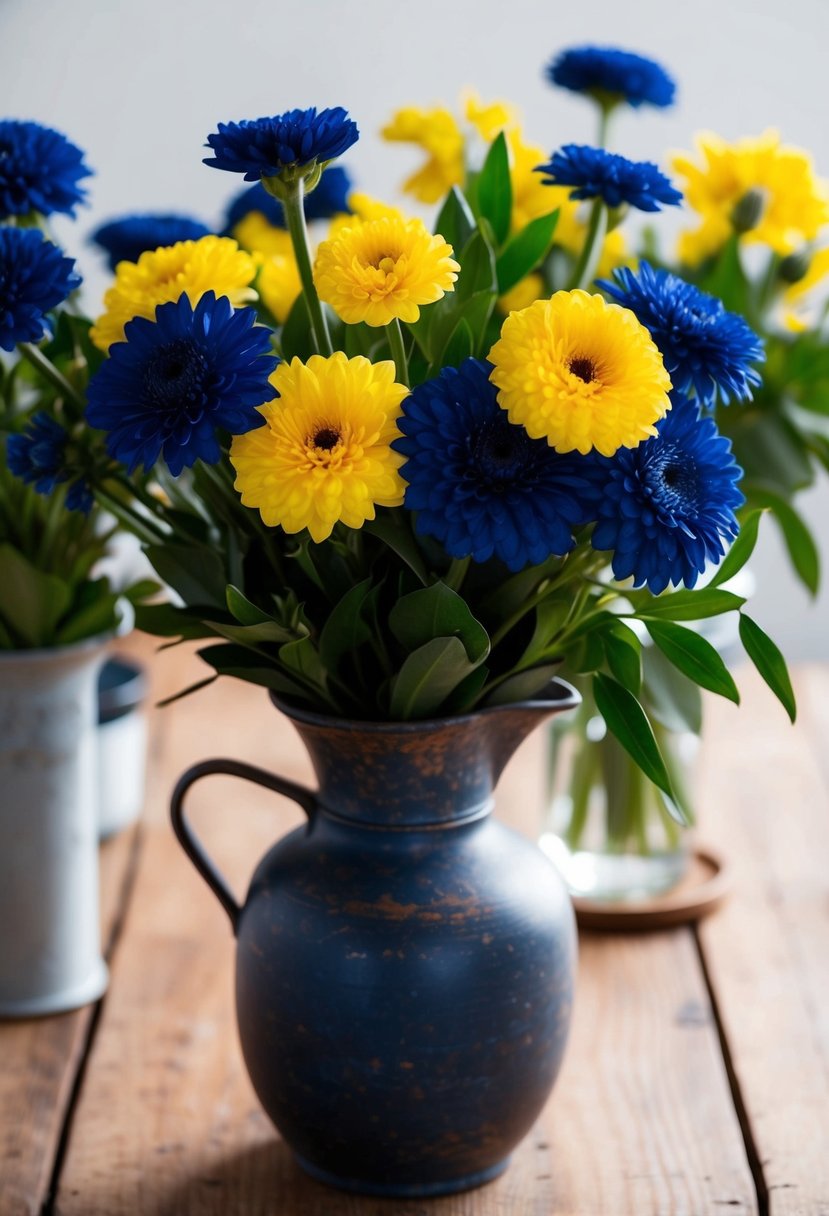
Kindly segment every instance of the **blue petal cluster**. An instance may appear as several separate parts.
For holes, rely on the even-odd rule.
[[[86,197],[78,182],[92,173],[83,160],[84,153],[60,133],[31,121],[0,120],[0,219],[13,215],[26,215],[37,212],[45,216],[57,212],[73,215],[75,207]]]
[[[40,412],[31,417],[23,433],[9,435],[6,447],[6,460],[9,471],[44,495],[52,493],[57,485],[72,480],[65,500],[67,508],[88,513],[93,505],[92,494],[83,476],[73,472],[67,465],[68,434],[58,422],[46,413]]]
[[[194,310],[187,296],[157,307],[155,321],[137,317],[125,326],[126,341],[112,345],[109,357],[89,383],[87,419],[91,425],[107,432],[107,451],[133,471],[142,464],[148,471],[162,455],[171,473],[176,476],[199,459],[209,464],[219,461],[221,454],[217,430],[239,435],[264,424],[256,407],[275,397],[268,378],[279,361],[269,354],[271,330],[256,324],[256,313],[247,307],[234,312],[227,298],[205,293]]]
[[[563,556],[573,547],[573,528],[586,521],[584,502],[591,492],[584,458],[557,454],[544,440],[532,440],[523,428],[512,424],[498,404],[496,387],[490,382],[491,363],[469,358],[459,368],[445,367],[436,379],[420,384],[403,403],[403,415],[397,423],[404,437],[392,445],[407,458],[400,471],[407,484],[404,506],[417,513],[416,531],[437,538],[452,557],[471,557],[479,563],[496,556],[513,572],[554,555]]]
[[[46,314],[64,300],[82,281],[74,271],[74,261],[66,256],[37,229],[23,229],[0,226],[0,348],[10,352],[18,342],[39,342],[48,326]]]
[[[663,205],[678,205],[682,199],[681,193],[672,186],[668,178],[652,162],[636,162],[600,148],[582,145],[568,144],[555,153],[548,164],[537,167],[536,171],[547,175],[544,185],[572,186],[571,197],[577,199],[601,198],[608,207],[616,208],[626,204],[647,212],[659,211]]]
[[[317,112],[316,108],[291,110],[281,115],[218,125],[218,131],[208,136],[207,143],[214,153],[213,157],[204,159],[205,164],[219,169],[243,173],[246,181],[257,181],[263,177],[281,177],[286,170],[297,170],[337,158],[357,141],[359,134],[357,127],[343,108],[337,107]]]
[[[649,331],[661,353],[675,389],[687,396],[694,394],[707,409],[714,407],[719,396],[726,405],[733,399],[751,399],[751,389],[761,383],[761,376],[751,365],[765,359],[763,343],[742,317],[725,309],[721,301],[666,270],[656,270],[643,260],[637,272],[624,268],[614,272],[615,282],[599,282],[614,300],[632,311]]]
[[[732,456],[730,440],[720,435],[711,416],[701,415],[698,405],[673,393],[673,407],[658,426],[658,435],[631,449],[620,448],[613,457],[594,457],[598,520],[591,537],[594,549],[612,551],[612,569],[617,580],[633,577],[635,586],[646,585],[654,595],[663,592],[669,584],[693,587],[708,562],[719,563],[725,553],[725,544],[738,534],[735,511],[745,500],[737,484],[743,473]]]
[[[311,192],[304,195],[304,213],[308,222],[330,218],[338,214],[349,213],[348,196],[352,189],[352,183],[345,169],[335,164],[323,171],[319,183]],[[224,231],[231,233],[235,226],[251,212],[261,212],[273,227],[286,228],[282,205],[259,182],[237,195],[228,208]]]
[[[189,240],[197,240],[209,234],[211,230],[198,220],[181,215],[148,213],[131,215],[107,222],[92,233],[91,240],[107,254],[110,268],[114,271],[120,261],[136,262],[143,252]]]
[[[561,51],[547,68],[546,74],[551,83],[574,92],[597,95],[600,100],[623,101],[634,108],[646,104],[665,109],[674,103],[676,89],[675,82],[658,63],[640,55],[613,48],[585,46]]]

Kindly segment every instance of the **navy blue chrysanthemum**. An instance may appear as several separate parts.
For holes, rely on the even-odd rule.
[[[673,408],[658,425],[658,434],[633,449],[620,448],[613,457],[595,457],[595,488],[598,504],[598,519],[591,538],[594,549],[612,551],[612,569],[617,580],[633,577],[635,586],[646,585],[653,594],[660,594],[670,584],[693,587],[708,562],[718,564],[725,552],[725,544],[738,534],[735,511],[745,500],[737,485],[743,473],[732,456],[730,440],[720,435],[711,416],[701,415],[698,405],[673,393]]]
[[[76,205],[85,199],[85,191],[79,185],[80,180],[92,174],[83,161],[84,153],[59,132],[34,122],[7,119],[0,121],[0,219],[13,215],[27,215],[35,211],[45,216],[57,212],[73,215]]]
[[[194,311],[187,296],[157,307],[155,321],[137,317],[125,326],[126,341],[112,345],[108,358],[89,383],[87,417],[91,425],[107,432],[107,451],[133,471],[141,464],[149,470],[162,455],[171,473],[176,476],[199,460],[214,464],[221,456],[217,430],[239,435],[264,424],[256,408],[276,395],[267,378],[279,361],[269,353],[271,330],[256,324],[256,313],[247,307],[234,312],[227,298],[208,293],[201,298]]]
[[[136,262],[143,252],[189,240],[197,240],[209,234],[211,230],[203,223],[190,217],[172,214],[161,214],[150,213],[130,215],[107,222],[92,233],[91,240],[107,253],[110,268],[114,271],[120,261]]]
[[[214,168],[243,173],[247,181],[283,176],[286,170],[299,170],[337,158],[357,141],[359,133],[357,127],[342,107],[317,111],[315,107],[305,110],[295,109],[281,115],[218,125],[218,132],[208,135],[207,144],[216,155],[204,159],[204,163]]]
[[[603,281],[599,283],[618,303],[631,310],[649,331],[661,353],[675,389],[685,395],[695,394],[704,406],[712,408],[720,397],[724,403],[751,398],[751,388],[761,383],[761,376],[751,365],[765,358],[763,343],[740,315],[726,311],[721,301],[666,270],[656,270],[643,260],[637,272],[625,268],[614,271],[616,283]]]
[[[74,260],[64,256],[58,247],[44,238],[40,230],[0,227],[0,348],[10,352],[18,342],[39,342],[49,325],[45,314],[64,300],[82,281],[74,272]]]
[[[583,457],[559,455],[543,440],[532,440],[523,428],[512,424],[498,404],[496,387],[490,382],[491,363],[469,358],[459,368],[445,367],[436,379],[420,384],[404,402],[398,425],[404,437],[393,442],[393,447],[407,458],[400,471],[407,484],[405,506],[417,513],[416,531],[439,539],[451,557],[471,557],[481,563],[495,555],[513,571],[568,552],[573,546],[572,528],[588,520],[584,503],[590,492]]]
[[[603,102],[624,101],[634,108],[646,104],[661,108],[669,107],[674,103],[676,87],[675,83],[662,66],[656,62],[640,55],[613,48],[586,46],[564,50],[559,53],[545,71],[551,83],[574,92],[592,94]]]
[[[348,196],[352,189],[352,183],[345,169],[338,165],[333,165],[323,171],[319,183],[310,193],[305,194],[303,198],[305,217],[308,222],[330,218],[338,214],[349,213]],[[228,208],[225,229],[229,234],[250,212],[261,212],[272,226],[282,228],[287,227],[282,206],[259,182],[237,195]]]
[[[648,212],[660,211],[662,205],[678,205],[682,199],[681,193],[672,186],[668,178],[652,162],[636,162],[600,148],[582,145],[568,144],[555,153],[548,164],[537,167],[536,171],[547,175],[544,185],[572,186],[571,197],[577,199],[601,198],[609,208],[626,204]]]
[[[6,447],[6,460],[9,471],[44,495],[51,494],[58,485],[72,480],[65,501],[68,508],[88,513],[93,504],[92,494],[82,474],[69,468],[67,457],[68,433],[58,422],[46,413],[40,412],[31,418],[23,432],[9,436]]]

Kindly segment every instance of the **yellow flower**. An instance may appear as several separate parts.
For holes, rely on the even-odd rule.
[[[464,180],[464,141],[460,127],[448,109],[439,106],[428,110],[415,107],[407,107],[397,111],[381,133],[387,141],[413,143],[428,153],[427,162],[403,184],[405,190],[424,203],[432,203],[441,199],[452,186],[462,184]]]
[[[606,235],[595,274],[595,278],[608,278],[617,267],[624,266],[636,267],[637,259],[631,256],[623,233],[619,228],[615,228]]]
[[[519,130],[509,134],[508,145],[510,156],[510,175],[512,190],[512,206],[511,227],[513,232],[521,231],[532,220],[560,208],[557,230],[568,223],[570,215],[574,218],[578,213],[578,204],[569,200],[570,187],[543,186],[541,174],[533,172],[535,168],[549,159],[541,148],[524,143]]]
[[[493,142],[501,131],[508,131],[518,126],[517,110],[509,103],[500,99],[486,104],[474,90],[468,89],[463,92],[461,100],[465,119],[472,124],[479,135],[487,143]]]
[[[584,455],[593,449],[610,457],[620,446],[633,447],[656,431],[654,425],[671,408],[668,393],[671,383],[658,350],[648,332],[631,311],[580,290],[556,292],[550,300],[539,300],[521,312],[513,312],[504,322],[500,338],[488,356],[494,367],[490,378],[499,390],[498,399],[512,422],[523,426],[532,438],[545,438],[558,452],[578,451]]]
[[[542,276],[536,273],[530,273],[522,279],[508,291],[498,298],[498,307],[505,314],[515,311],[521,311],[545,295],[545,285]]]
[[[259,408],[267,425],[233,438],[229,456],[237,474],[235,484],[244,505],[258,509],[265,524],[293,534],[307,528],[314,542],[326,540],[339,520],[352,529],[375,517],[375,506],[401,506],[405,487],[398,471],[404,459],[389,446],[400,434],[396,424],[402,402],[410,390],[396,382],[393,362],[371,363],[362,356],[349,359],[340,351],[328,358],[313,355],[305,365],[298,358],[280,364],[270,378],[279,398]]]
[[[106,352],[112,343],[123,339],[125,323],[137,316],[153,319],[157,305],[179,299],[185,293],[194,307],[205,291],[214,291],[217,296],[227,296],[236,307],[256,298],[256,293],[250,286],[256,274],[256,264],[249,254],[240,250],[235,240],[209,235],[195,241],[186,241],[143,253],[136,263],[122,262],[117,266],[114,283],[104,296],[105,311],[89,332],[94,344]]]
[[[420,306],[434,302],[452,289],[460,267],[452,258],[452,248],[438,235],[431,235],[421,220],[405,221],[393,218],[380,218],[343,229],[337,237],[320,245],[314,268],[314,279],[320,298],[330,304],[343,320],[353,324],[364,322],[371,326],[382,326],[396,318],[410,323],[419,319]]]
[[[244,216],[232,231],[233,236],[240,246],[249,251],[255,251],[266,256],[282,256],[285,252],[287,240],[290,245],[290,238],[286,229],[274,227],[263,213],[256,211],[251,211]]]
[[[781,144],[779,134],[771,129],[757,138],[744,138],[731,146],[712,133],[703,133],[696,138],[698,162],[686,153],[673,158],[674,170],[685,178],[683,190],[687,204],[700,214],[700,227],[682,234],[679,253],[685,262],[694,263],[718,251],[733,232],[732,214],[736,205],[751,191],[758,192],[763,206],[756,226],[744,235],[745,242],[764,244],[784,256],[816,236],[820,228],[829,221],[829,197],[825,183],[816,177],[811,157],[803,150]]]
[[[341,213],[333,217],[329,225],[328,236],[329,240],[335,239],[345,228],[353,227],[362,222],[383,218],[389,218],[405,220],[405,215],[400,209],[378,200],[363,192],[355,191],[348,196],[348,203],[351,209],[351,213]]]
[[[265,257],[257,253],[253,255],[260,266],[257,287],[260,297],[275,319],[280,325],[285,323],[295,302],[301,293],[302,285],[289,233],[283,232],[282,252],[272,252]],[[277,247],[275,241],[270,248]]]

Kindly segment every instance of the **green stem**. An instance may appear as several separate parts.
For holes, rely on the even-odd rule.
[[[586,289],[592,284],[600,257],[608,226],[608,211],[601,198],[596,198],[593,203],[585,243],[570,282],[569,290]]]
[[[94,490],[94,496],[102,508],[107,511],[122,523],[126,529],[136,536],[142,544],[157,544],[169,541],[169,535],[159,529],[155,521],[148,517],[143,516],[130,505],[110,494],[106,491],[97,486]]]
[[[471,556],[453,560],[443,581],[452,591],[459,592],[471,562]]]
[[[70,400],[82,410],[85,410],[85,400],[68,380],[43,353],[38,347],[30,343],[24,342],[18,344],[18,348],[21,354],[43,377],[53,385],[63,397]]]
[[[771,252],[767,268],[761,279],[756,298],[756,305],[758,322],[762,323],[766,310],[772,302],[776,293],[780,286],[778,274],[781,258],[777,253]]]
[[[408,365],[400,321],[396,316],[385,327],[393,359],[395,363],[398,382],[408,386],[409,382]]]
[[[616,107],[614,105],[600,104],[600,113],[598,129],[597,146],[601,148],[607,148],[609,144],[610,119]]]
[[[310,248],[304,212],[303,198],[304,190],[303,180],[299,178],[283,199],[283,209],[290,236],[307,306],[309,311],[316,346],[319,353],[325,356],[329,356],[334,352],[325,315],[314,285]]]

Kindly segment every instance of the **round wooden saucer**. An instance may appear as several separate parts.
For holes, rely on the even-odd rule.
[[[573,903],[579,927],[605,931],[645,931],[665,928],[698,920],[710,913],[721,903],[730,890],[731,878],[730,868],[722,855],[711,847],[697,847],[692,854],[688,873],[678,886],[662,895],[647,899],[626,901],[599,901],[585,897],[573,896]]]

